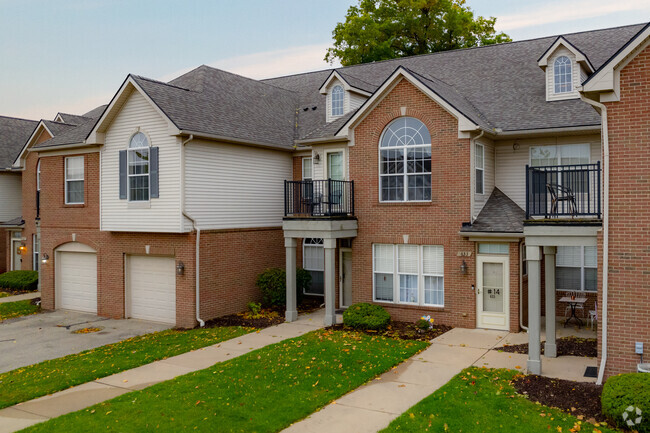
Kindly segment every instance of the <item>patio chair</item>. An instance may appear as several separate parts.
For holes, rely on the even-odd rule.
[[[568,204],[562,207],[563,211],[566,210],[573,216],[577,214],[577,208],[575,196],[571,188],[562,185],[547,183],[546,186],[548,192],[551,198],[551,204],[550,215],[558,215],[558,202],[564,202]]]
[[[595,301],[594,306],[594,310],[589,310],[588,326],[590,324],[592,331],[594,328],[594,323],[597,323],[598,321],[597,305],[597,301]]]

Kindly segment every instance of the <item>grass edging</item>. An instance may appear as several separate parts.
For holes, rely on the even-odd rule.
[[[220,432],[237,431],[276,432],[285,428],[414,355],[428,346],[425,342],[399,340],[345,331],[317,330],[298,337],[273,344],[199,371],[187,374],[142,390],[129,393],[80,411],[68,414],[34,426],[26,431],[37,432],[75,431],[80,426],[89,431],[114,427],[121,431],[145,431],[153,429],[172,432],[183,430],[212,432],[218,426]]]
[[[0,409],[56,392],[139,366],[221,342],[253,331],[253,329],[237,327],[183,330],[168,330],[147,334],[77,353],[31,365],[0,374]]]
[[[0,303],[0,322],[6,320],[24,316],[38,313],[40,310],[40,305],[34,305],[31,300],[21,300],[23,301],[6,302]]]

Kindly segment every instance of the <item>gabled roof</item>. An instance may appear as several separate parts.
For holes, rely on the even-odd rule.
[[[86,121],[76,126],[68,126],[67,124],[65,129],[54,135],[54,137],[41,143],[32,146],[33,149],[42,149],[57,146],[79,144],[83,143],[97,120],[98,116],[103,112],[107,105],[102,105],[81,116],[76,117],[88,119]]]
[[[521,208],[498,188],[495,187],[488,200],[474,222],[469,226],[463,226],[460,232],[474,233],[472,232],[485,233],[523,233],[523,222],[525,218],[525,211]]]
[[[559,36],[551,46],[542,54],[538,60],[538,65],[544,69],[548,66],[548,59],[561,45],[573,53],[578,63],[582,64],[585,69],[588,73],[592,73],[595,69],[585,54],[562,36]]]
[[[348,74],[342,73],[338,70],[333,70],[319,89],[320,94],[326,94],[331,82],[335,79],[342,83],[346,91],[350,91],[362,94],[369,97],[376,88],[376,87],[356,77],[351,76]]]
[[[76,126],[86,122],[91,118],[84,116],[58,112],[55,118],[55,122],[56,121],[71,125]]]
[[[26,141],[27,141],[38,124],[37,121],[16,118],[3,116],[0,116],[0,170],[6,170],[11,169],[14,160],[21,150]]]

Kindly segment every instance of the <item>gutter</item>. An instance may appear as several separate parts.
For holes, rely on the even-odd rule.
[[[199,323],[200,327],[205,327],[205,322],[200,317],[200,236],[201,230],[195,219],[190,216],[185,210],[184,201],[182,215],[191,221],[194,229],[196,232],[195,255],[195,299],[196,297],[195,306],[195,315],[196,319]],[[194,135],[190,135],[187,139],[182,142],[181,149],[182,153],[184,154],[185,145],[194,139]]]
[[[608,265],[609,225],[609,142],[608,133],[607,110],[606,106],[599,102],[586,98],[582,92],[579,93],[581,100],[600,110],[601,115],[603,146],[603,180],[604,184],[603,189],[603,266],[602,281],[603,285],[602,318],[602,330],[601,361],[597,381],[598,386],[602,384],[607,360],[608,300]]]
[[[519,303],[519,324],[520,328],[528,332],[528,327],[523,325],[523,301],[522,303],[523,295],[523,250],[524,244],[523,239],[519,241]]]
[[[329,142],[333,143],[338,142],[344,142],[349,140],[348,135],[338,136],[328,137],[313,139],[307,139],[295,140],[294,143],[299,145],[312,144],[316,144],[325,142]]]
[[[265,143],[249,140],[241,139],[213,134],[186,130],[180,130],[178,134],[181,135],[189,135],[190,138],[182,143],[186,143],[195,137],[193,136],[207,138],[213,140],[225,142],[225,143],[240,144],[277,150],[290,152],[294,151],[293,146],[289,147],[278,144]]]

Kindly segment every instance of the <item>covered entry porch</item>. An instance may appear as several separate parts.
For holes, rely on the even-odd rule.
[[[545,335],[544,354],[545,358],[557,358],[557,327],[562,325],[556,312],[557,294],[556,279],[558,247],[580,247],[582,252],[588,247],[593,252],[597,245],[597,233],[600,228],[599,224],[571,225],[557,226],[542,224],[524,226],[528,280],[528,352],[527,369],[530,374],[543,374],[543,370],[540,344],[541,340],[542,318],[542,287],[544,287],[545,299]],[[584,293],[584,270],[581,288],[579,283],[571,289]],[[587,321],[583,319],[583,326]]]

